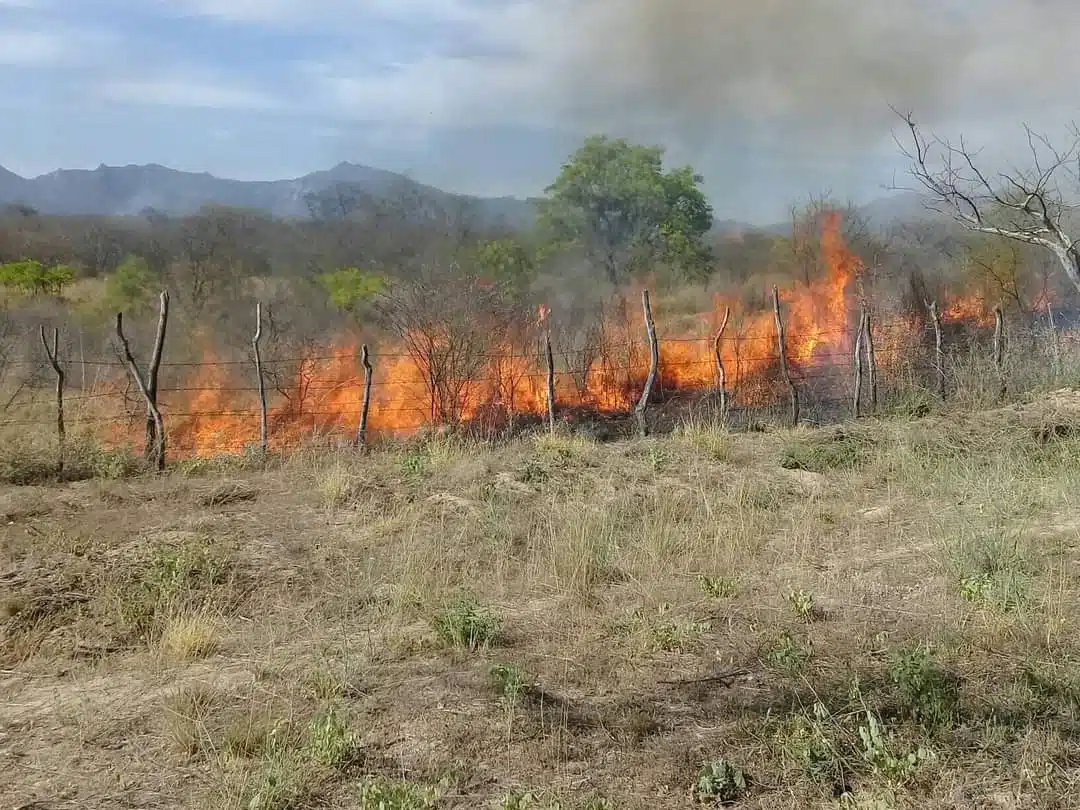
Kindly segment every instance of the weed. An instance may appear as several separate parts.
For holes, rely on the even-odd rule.
[[[359,749],[359,736],[350,730],[349,726],[334,709],[330,708],[312,719],[309,729],[309,737],[308,750],[315,761],[331,768],[340,768],[354,761]]]
[[[815,782],[834,784],[843,783],[843,764],[827,725],[832,719],[826,707],[820,702],[815,702],[812,717],[797,715],[780,731],[778,741],[786,756],[795,761],[802,772]]]
[[[496,616],[481,606],[472,597],[464,596],[438,614],[433,623],[437,635],[448,645],[475,650],[485,646],[494,646],[498,641],[502,624]]]
[[[787,599],[792,608],[795,615],[800,620],[808,623],[813,621],[820,616],[820,611],[816,606],[813,594],[804,591],[800,589],[789,593]]]
[[[694,788],[694,795],[698,802],[711,804],[728,804],[744,798],[749,791],[749,779],[741,768],[724,759],[720,759],[705,764],[699,772]]]
[[[959,695],[955,682],[934,658],[931,649],[923,647],[901,649],[895,653],[889,667],[889,679],[897,687],[903,708],[917,721],[930,730],[934,730],[950,726],[959,715]]]
[[[936,759],[932,751],[923,745],[912,751],[901,753],[895,752],[895,740],[883,733],[880,723],[872,712],[866,711],[865,723],[859,727],[859,735],[863,745],[863,757],[875,774],[883,777],[893,783],[902,785],[910,781],[921,766]]]
[[[160,546],[152,550],[146,559],[135,563],[122,576],[117,595],[121,620],[135,633],[149,637],[158,637],[166,627],[169,619],[190,611],[197,613],[208,609],[212,591],[229,581],[232,571],[232,561],[204,544],[191,542],[178,547]],[[204,632],[204,641],[208,638]]]
[[[192,757],[203,750],[207,739],[207,721],[217,702],[218,696],[207,686],[200,684],[182,686],[165,700],[164,706],[167,725],[167,735],[173,749]]]
[[[661,651],[673,651],[682,649],[690,644],[694,640],[711,629],[711,623],[689,620],[684,622],[665,621],[657,623],[653,628],[652,633],[653,647]]]
[[[173,660],[186,661],[206,657],[217,651],[220,646],[218,636],[217,623],[213,617],[203,611],[191,614],[183,614],[169,617],[166,621],[160,640],[161,650]]]
[[[800,470],[822,473],[832,470],[845,470],[857,468],[867,461],[870,442],[868,437],[856,435],[842,431],[836,433],[796,439],[788,443],[783,450],[780,457],[780,466],[785,469]]]
[[[306,679],[306,684],[312,696],[318,700],[331,700],[339,697],[345,692],[345,684],[342,678],[325,668],[319,668],[310,672]]]
[[[528,682],[526,673],[519,666],[512,664],[498,664],[491,668],[491,676],[494,687],[501,700],[511,707],[517,705],[523,695],[528,692],[530,686]]]
[[[266,739],[262,763],[248,791],[247,810],[290,810],[299,806],[311,792],[310,769],[301,752],[296,749],[286,727],[275,726]]]
[[[392,781],[380,778],[373,778],[362,783],[357,793],[358,810],[429,810],[438,806],[439,792],[433,788],[420,786],[404,781]]]
[[[1010,539],[996,534],[990,538],[982,540],[974,550],[967,550],[961,553],[961,559],[955,564],[960,568],[959,593],[967,601],[988,606],[1006,613],[1016,611],[1030,601],[1031,578],[1029,573],[1030,565],[1021,552],[1018,538]]]
[[[740,581],[737,579],[701,574],[698,578],[699,589],[707,596],[716,599],[737,597],[740,587]]]
[[[785,632],[780,635],[777,646],[770,650],[767,656],[767,662],[776,669],[790,676],[798,675],[812,659],[814,652],[812,643],[808,640],[805,644],[801,644],[794,639],[790,633]]]
[[[419,477],[424,473],[428,465],[429,460],[428,455],[421,450],[414,449],[406,452],[402,458],[402,468],[406,475],[413,477]]]

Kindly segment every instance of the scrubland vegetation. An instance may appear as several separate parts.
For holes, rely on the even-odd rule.
[[[1063,393],[997,411],[736,435],[692,423],[665,437],[609,443],[559,433],[494,444],[435,437],[368,453],[298,452],[263,467],[241,459],[187,462],[158,477],[104,477],[59,486],[7,487],[2,494],[3,659],[5,794],[15,807],[37,800],[98,807],[675,808],[735,802],[744,807],[1071,807],[1078,781],[1077,582],[1077,394]]]
[[[312,206],[312,221],[276,223],[247,212],[208,210],[194,218],[82,221],[9,211],[0,230],[4,290],[0,482],[0,737],[6,798],[16,807],[375,808],[603,809],[720,806],[776,808],[1068,808],[1080,789],[1080,632],[1077,510],[1080,394],[1060,387],[1078,380],[1068,342],[1023,343],[1055,308],[1064,326],[1068,284],[1037,249],[929,225],[882,233],[828,200],[795,211],[791,231],[718,233],[691,169],[663,170],[659,152],[598,139],[567,161],[531,233],[472,233],[465,218],[423,204],[359,199],[344,189]],[[624,289],[652,288],[668,335],[710,334],[719,299],[746,340],[769,338],[769,287],[782,286],[798,326],[791,334],[797,385],[815,368],[850,379],[854,317],[864,308],[912,338],[911,345],[882,343],[882,406],[868,418],[846,420],[850,391],[828,425],[780,427],[780,419],[748,419],[735,431],[716,417],[710,370],[696,400],[664,412],[664,430],[643,438],[569,419],[550,430],[521,419],[474,439],[468,389],[497,348],[535,344],[542,305],[563,373],[587,376],[603,366],[614,325],[630,323]],[[173,453],[164,473],[149,473],[136,444],[100,427],[128,412],[143,419],[138,400],[68,429],[64,473],[58,474],[48,371],[37,326],[59,327],[77,415],[94,407],[115,311],[124,310],[137,345],[147,352],[159,287],[175,300],[166,360],[226,359],[246,367],[255,301],[265,305],[270,390],[302,412],[315,382],[306,359],[343,339],[391,342],[428,374],[425,430],[343,449],[302,441],[285,452]],[[964,331],[950,333],[945,402],[926,375],[926,307],[938,300]],[[1009,321],[1008,391],[1000,391],[1001,364],[972,339],[998,305]],[[737,404],[775,390],[732,385]],[[776,367],[764,361],[753,379],[774,379]]]

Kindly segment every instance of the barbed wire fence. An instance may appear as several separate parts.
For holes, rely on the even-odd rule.
[[[628,425],[649,373],[648,338],[643,333],[584,349],[559,351],[559,362],[548,369],[543,349],[475,352],[469,365],[486,369],[482,375],[434,381],[414,355],[400,349],[372,348],[368,354],[372,375],[366,379],[361,347],[260,359],[242,358],[163,361],[156,393],[173,457],[243,453],[259,449],[286,450],[306,444],[355,444],[359,436],[405,436],[446,422],[489,438],[549,419],[545,388],[551,382],[556,420],[583,428],[600,423]],[[863,320],[843,329],[786,330],[782,353],[776,332],[693,337],[657,335],[657,380],[647,401],[653,423],[662,427],[690,417],[719,422],[734,430],[794,421],[817,424],[900,410],[916,414],[942,399],[982,404],[1065,383],[1080,358],[1077,332],[1042,324],[997,322],[993,327],[938,319],[877,321],[867,334]],[[0,430],[18,433],[57,429],[61,446],[65,433],[90,435],[109,446],[145,452],[146,404],[121,357],[50,357],[37,346],[39,356],[8,360],[8,368],[26,367],[18,385],[0,399]],[[264,412],[261,402],[263,390],[274,392]],[[58,372],[55,388],[48,384],[50,367]]]

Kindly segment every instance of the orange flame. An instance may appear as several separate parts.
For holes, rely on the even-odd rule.
[[[485,423],[518,415],[544,415],[546,408],[546,358],[538,345],[530,352],[509,341],[488,351],[474,380],[433,379],[421,362],[398,345],[373,346],[375,372],[367,428],[377,434],[402,434],[445,419]],[[718,381],[713,337],[727,308],[733,315],[718,347],[728,387],[744,405],[759,405],[777,401],[781,394],[776,369],[779,355],[774,311],[746,311],[737,299],[717,296],[687,335],[660,335],[659,397],[672,392],[711,390]],[[850,367],[856,307],[854,288],[863,266],[843,242],[840,213],[829,213],[821,220],[819,275],[809,283],[790,283],[779,290],[787,339],[786,354],[795,374],[801,374],[816,365]],[[273,402],[267,414],[271,448],[285,448],[320,435],[347,441],[355,434],[362,404],[364,375],[355,341],[339,341],[325,357],[300,358],[288,386],[268,390]],[[161,393],[173,451],[203,457],[236,450],[259,441],[258,400],[249,370],[233,373],[208,350],[191,380],[181,388]],[[648,371],[648,356],[636,304],[640,289],[626,290],[617,317],[604,318],[587,356],[571,371],[556,369],[556,399],[559,409],[587,408],[604,414],[626,411],[637,400]],[[958,299],[944,312],[946,319],[984,320],[986,307],[975,308],[967,299]],[[549,306],[538,307],[535,329],[546,328],[552,311]]]

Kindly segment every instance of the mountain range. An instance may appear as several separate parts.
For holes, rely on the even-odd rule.
[[[133,216],[151,209],[173,217],[193,213],[206,204],[254,209],[282,218],[310,217],[310,195],[332,195],[341,187],[379,199],[392,199],[406,194],[441,206],[468,205],[471,223],[477,226],[502,226],[513,229],[526,228],[535,221],[535,201],[512,197],[481,197],[451,193],[419,182],[403,174],[343,161],[329,170],[313,172],[296,178],[265,181],[228,180],[206,173],[185,172],[154,164],[58,170],[27,179],[0,166],[0,206],[20,204],[51,215]],[[873,201],[862,209],[869,220],[878,225],[917,218],[921,209],[916,195],[902,194]],[[726,219],[715,223],[717,232],[735,233],[754,228],[746,223]],[[790,227],[786,223],[761,228],[767,230]]]
[[[384,200],[409,195],[436,204],[468,204],[474,218],[486,224],[502,223],[509,227],[522,227],[535,219],[535,207],[530,201],[512,197],[476,197],[451,193],[418,182],[402,174],[343,161],[329,170],[317,171],[297,178],[266,181],[244,181],[220,178],[208,173],[184,172],[156,164],[99,167],[93,170],[63,169],[26,179],[0,166],[0,205],[22,204],[45,214],[60,215],[135,216],[149,209],[168,215],[178,216],[193,213],[205,204],[254,209],[282,218],[309,217],[308,197],[343,187]]]

